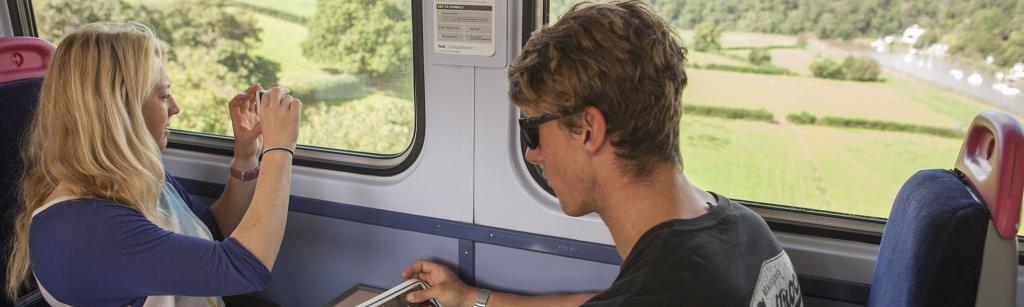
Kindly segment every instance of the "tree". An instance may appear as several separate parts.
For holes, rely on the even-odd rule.
[[[404,72],[412,58],[411,23],[407,0],[317,0],[317,12],[309,21],[309,35],[302,44],[303,54],[315,62],[348,74],[368,75],[372,77],[377,77],[390,72]]]
[[[721,49],[721,30],[714,24],[708,22],[704,22],[696,26],[694,33],[693,44],[695,50],[702,52],[713,52]]]
[[[259,35],[261,30],[252,17],[243,11],[231,11],[226,0],[199,1],[195,0],[169,2],[159,6],[149,6],[121,0],[100,0],[82,1],[60,0],[35,0],[38,27],[42,37],[57,43],[60,37],[84,24],[101,21],[124,22],[133,21],[148,25],[167,46],[165,68],[174,86],[174,93],[183,112],[174,122],[173,128],[209,133],[226,134],[230,132],[228,113],[210,110],[226,110],[226,102],[249,83],[259,82],[267,85],[276,84],[280,65],[263,57],[253,55],[253,51],[261,42]]]
[[[838,63],[828,58],[821,59],[818,59],[812,62],[810,69],[812,73],[815,77],[821,78],[842,80],[845,78],[842,66]]]
[[[1004,66],[1011,66],[1017,63],[1024,63],[1024,30],[1019,30],[1013,32],[1008,39],[999,50],[995,60],[997,65]]]
[[[65,34],[74,30],[84,24],[101,21],[134,21],[149,25],[155,20],[158,13],[145,7],[135,7],[122,0],[90,1],[46,0],[38,0],[33,2],[36,20],[40,37],[56,44]]]
[[[926,30],[924,34],[920,36],[913,46],[914,48],[921,49],[925,49],[939,42],[940,38],[937,32],[938,31]]]
[[[833,14],[829,13],[825,13],[818,18],[817,24],[814,30],[816,35],[820,38],[830,38],[835,37],[838,26],[838,22],[836,18]]]
[[[877,81],[881,72],[879,64],[873,59],[865,57],[858,57],[848,56],[843,62],[843,73],[846,80],[861,81]]]
[[[772,60],[772,57],[768,49],[764,48],[752,48],[748,55],[748,59],[752,64],[757,65],[770,64]]]

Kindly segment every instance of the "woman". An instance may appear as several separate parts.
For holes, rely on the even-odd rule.
[[[236,96],[229,104],[235,138],[235,153],[228,182],[222,196],[209,208],[192,204],[178,183],[164,171],[159,152],[166,147],[170,118],[179,112],[163,67],[162,45],[149,29],[136,24],[87,24],[61,41],[53,56],[39,95],[39,104],[24,149],[26,172],[21,184],[22,207],[16,219],[16,232],[9,262],[7,291],[12,298],[26,282],[31,269],[46,300],[53,306],[223,306],[220,296],[258,291],[266,287],[282,240],[290,188],[291,161],[296,143],[301,102],[287,95],[287,89],[272,88],[258,107],[253,99],[257,85]]]

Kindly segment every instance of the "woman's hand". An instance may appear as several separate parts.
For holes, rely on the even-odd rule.
[[[277,147],[286,147],[295,150],[298,134],[298,129],[302,105],[301,101],[292,97],[287,94],[289,90],[283,87],[274,87],[270,91],[263,95],[263,99],[260,103],[260,122],[259,127],[264,131],[263,138],[266,148]]]
[[[255,161],[262,147],[261,141],[262,127],[259,114],[257,110],[258,106],[256,100],[256,92],[263,88],[258,84],[254,84],[243,92],[235,96],[229,103],[229,111],[235,140],[234,145],[236,161],[240,162],[247,161]]]

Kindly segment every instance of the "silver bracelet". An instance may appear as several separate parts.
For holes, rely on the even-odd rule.
[[[286,151],[294,157],[294,150],[288,147],[282,146],[277,146],[275,147],[271,147],[263,149],[259,156],[259,161],[262,161],[263,156],[268,152],[275,150],[282,150]]]
[[[473,307],[486,307],[490,297],[492,291],[487,289],[481,288],[475,301],[473,305]]]

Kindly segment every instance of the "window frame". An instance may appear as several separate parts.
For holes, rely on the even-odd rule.
[[[408,1],[411,8],[413,47],[414,128],[411,143],[404,151],[394,154],[379,154],[298,144],[293,162],[294,165],[374,176],[392,176],[400,174],[412,166],[419,156],[423,148],[425,135],[425,105],[423,37],[423,8],[418,1]],[[233,137],[182,130],[172,129],[168,141],[169,148],[233,157]],[[38,37],[31,0],[7,0],[10,9],[15,36],[25,36]],[[28,18],[22,21],[18,16]]]
[[[773,230],[790,233],[810,235],[874,244],[879,244],[886,220],[880,218],[805,208],[789,205],[768,203],[730,198],[732,200],[749,208],[762,217]],[[530,35],[538,26],[550,24],[550,0],[524,0],[523,12],[538,12],[534,14],[524,14],[523,31],[523,47],[528,40]],[[526,145],[520,134],[519,141],[523,160],[529,173],[538,187],[554,197],[554,192],[543,177],[540,167],[527,162],[525,158]],[[535,16],[542,16],[540,22],[532,22]],[[1024,237],[1019,237],[1023,243]],[[1024,261],[1024,254],[1020,258]]]
[[[14,36],[23,36],[38,37],[36,29],[36,24],[34,18],[34,11],[31,0],[6,0],[9,15]]]
[[[825,238],[859,242],[878,245],[881,241],[883,232],[887,219],[839,212],[811,209],[788,205],[737,199],[731,199],[749,208],[762,217],[773,231],[816,236]],[[550,22],[550,0],[526,0],[523,5],[523,33],[522,47],[525,45],[533,31]],[[525,159],[526,143],[519,134],[520,153],[530,175],[537,186],[550,195],[555,196],[553,191],[544,178],[539,167],[530,163]],[[1024,249],[1018,254],[1018,265],[1024,265]],[[1024,236],[1018,235],[1018,243],[1024,243]],[[518,135],[520,130],[516,126],[514,130]],[[537,17],[542,19],[535,23]]]

